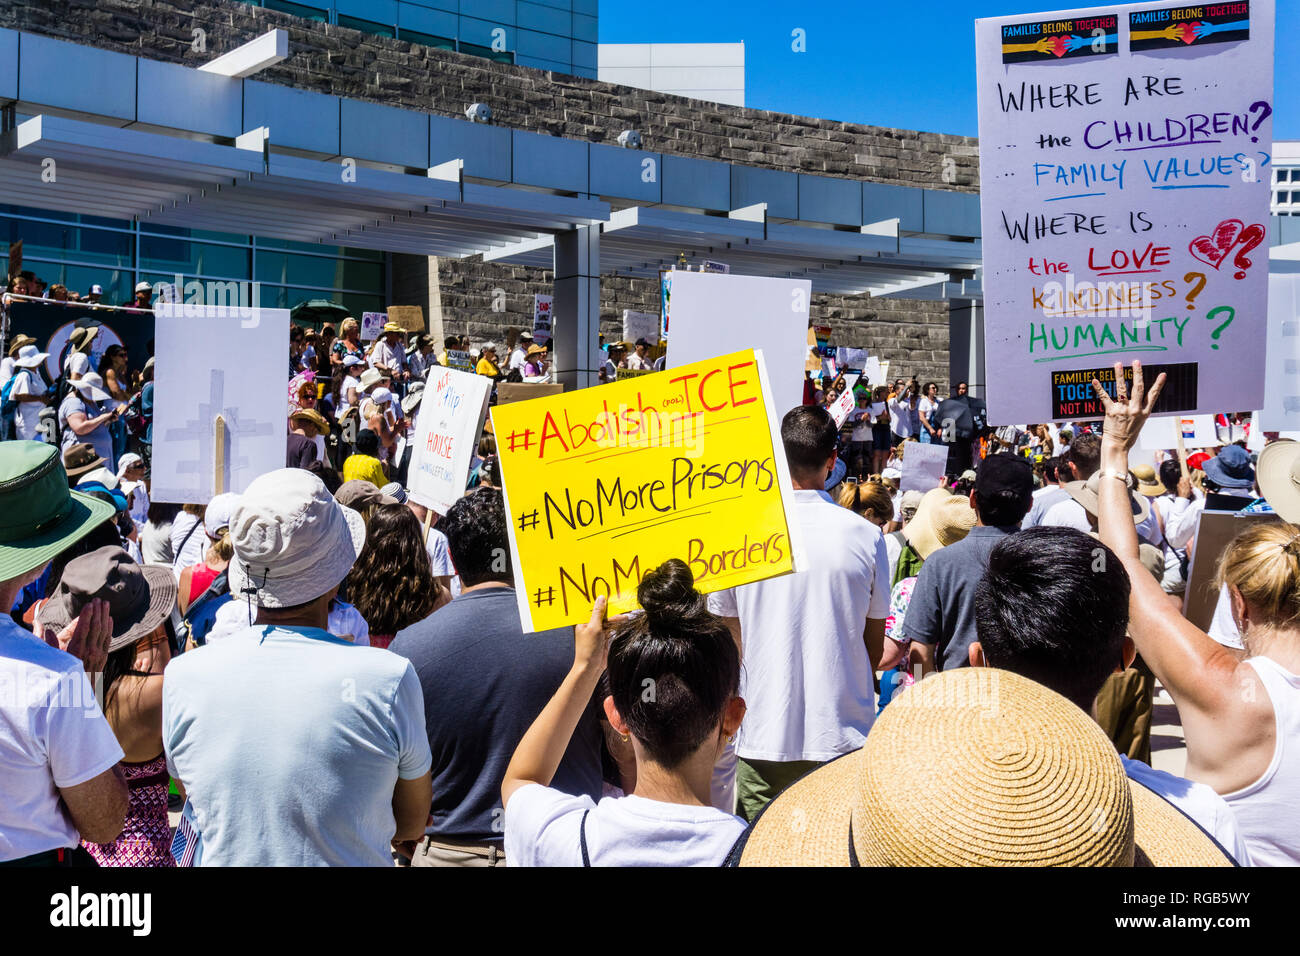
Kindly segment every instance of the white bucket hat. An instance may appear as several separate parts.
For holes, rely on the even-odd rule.
[[[14,365],[23,368],[33,368],[38,366],[48,358],[48,353],[40,352],[35,345],[25,345],[20,348],[17,355],[14,359]]]
[[[204,512],[204,528],[206,536],[215,541],[220,537],[221,530],[230,526],[233,515],[240,501],[240,495],[233,493],[223,493],[212,498]]]
[[[230,589],[235,594],[249,593],[255,606],[274,608],[291,607],[307,603],[330,591],[344,579],[363,547],[366,534],[362,515],[337,503],[317,476],[303,469],[287,468],[266,473],[253,481],[242,494],[229,524],[234,555],[229,572]]]
[[[97,372],[88,372],[80,378],[69,383],[81,393],[83,397],[88,397],[94,401],[99,402],[110,400],[111,396],[102,387],[104,383],[102,378]]]

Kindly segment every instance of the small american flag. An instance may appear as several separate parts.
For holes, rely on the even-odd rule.
[[[178,867],[195,867],[201,848],[200,836],[195,825],[192,806],[188,798],[183,807],[171,846],[171,853]]]

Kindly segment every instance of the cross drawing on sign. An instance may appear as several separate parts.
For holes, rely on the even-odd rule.
[[[168,430],[164,437],[167,442],[197,442],[197,458],[178,461],[177,474],[197,474],[199,492],[206,497],[213,494],[213,473],[215,457],[214,436],[214,419],[219,413],[225,417],[227,433],[225,467],[222,484],[227,491],[243,486],[233,478],[249,467],[248,457],[239,454],[239,438],[272,435],[274,426],[268,422],[262,422],[241,414],[240,409],[226,406],[224,391],[224,370],[214,368],[210,374],[209,402],[199,405],[196,418],[186,422],[185,428]]]

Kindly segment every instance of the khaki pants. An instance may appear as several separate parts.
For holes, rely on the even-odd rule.
[[[1096,719],[1118,750],[1130,758],[1151,764],[1151,732],[1153,720],[1154,675],[1139,655],[1130,667],[1119,673],[1110,675],[1098,695],[1095,705]]]
[[[469,844],[460,846],[434,841],[427,836],[417,844],[411,863],[412,867],[494,867],[507,865],[502,848],[477,844]]]

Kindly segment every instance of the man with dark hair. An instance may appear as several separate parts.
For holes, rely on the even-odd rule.
[[[1033,492],[1032,506],[1022,522],[1021,528],[1025,529],[1041,525],[1048,511],[1058,503],[1070,500],[1070,495],[1065,489],[1069,467],[1065,457],[1053,457],[1045,460],[1043,464],[1044,486]]]
[[[1095,718],[1096,697],[1111,674],[1126,669],[1134,660],[1135,646],[1127,635],[1130,582],[1120,559],[1096,538],[1073,529],[1039,527],[1000,539],[989,555],[988,568],[975,593],[978,639],[968,648],[969,664],[1003,669],[1031,679],[1066,697]],[[1243,865],[1250,861],[1228,804],[1210,788],[1152,768],[1119,755],[1129,778],[1162,796],[1192,818]]]
[[[739,814],[751,820],[778,791],[816,765],[861,747],[875,717],[873,672],[881,662],[884,645],[884,621],[889,609],[889,562],[881,531],[868,520],[834,503],[823,488],[836,463],[837,428],[830,414],[820,406],[806,405],[791,410],[783,419],[781,434],[794,492],[789,524],[799,526],[808,545],[805,571],[709,594],[709,610],[727,619],[742,648],[741,695],[749,706],[733,752],[739,757],[735,785]],[[713,794],[715,808],[732,810],[731,767],[724,761],[715,772]]]
[[[912,640],[911,660],[925,671],[967,666],[969,645],[976,639],[974,595],[992,549],[1004,537],[1014,532],[1030,508],[1032,489],[1032,469],[1027,460],[1004,452],[982,460],[969,501],[978,521],[965,538],[934,553],[926,560],[916,581],[903,625],[904,635]]]
[[[498,489],[481,488],[457,501],[439,522],[463,588],[459,596],[427,618],[399,632],[388,649],[413,662],[424,692],[427,733],[433,756],[432,822],[423,839],[397,848],[417,866],[504,866],[501,784],[515,747],[570,672],[574,653],[573,627],[523,634],[511,566],[503,497]],[[588,708],[571,739],[552,786],[576,797],[584,794],[599,801],[602,790],[600,745],[602,733],[595,710]]]

